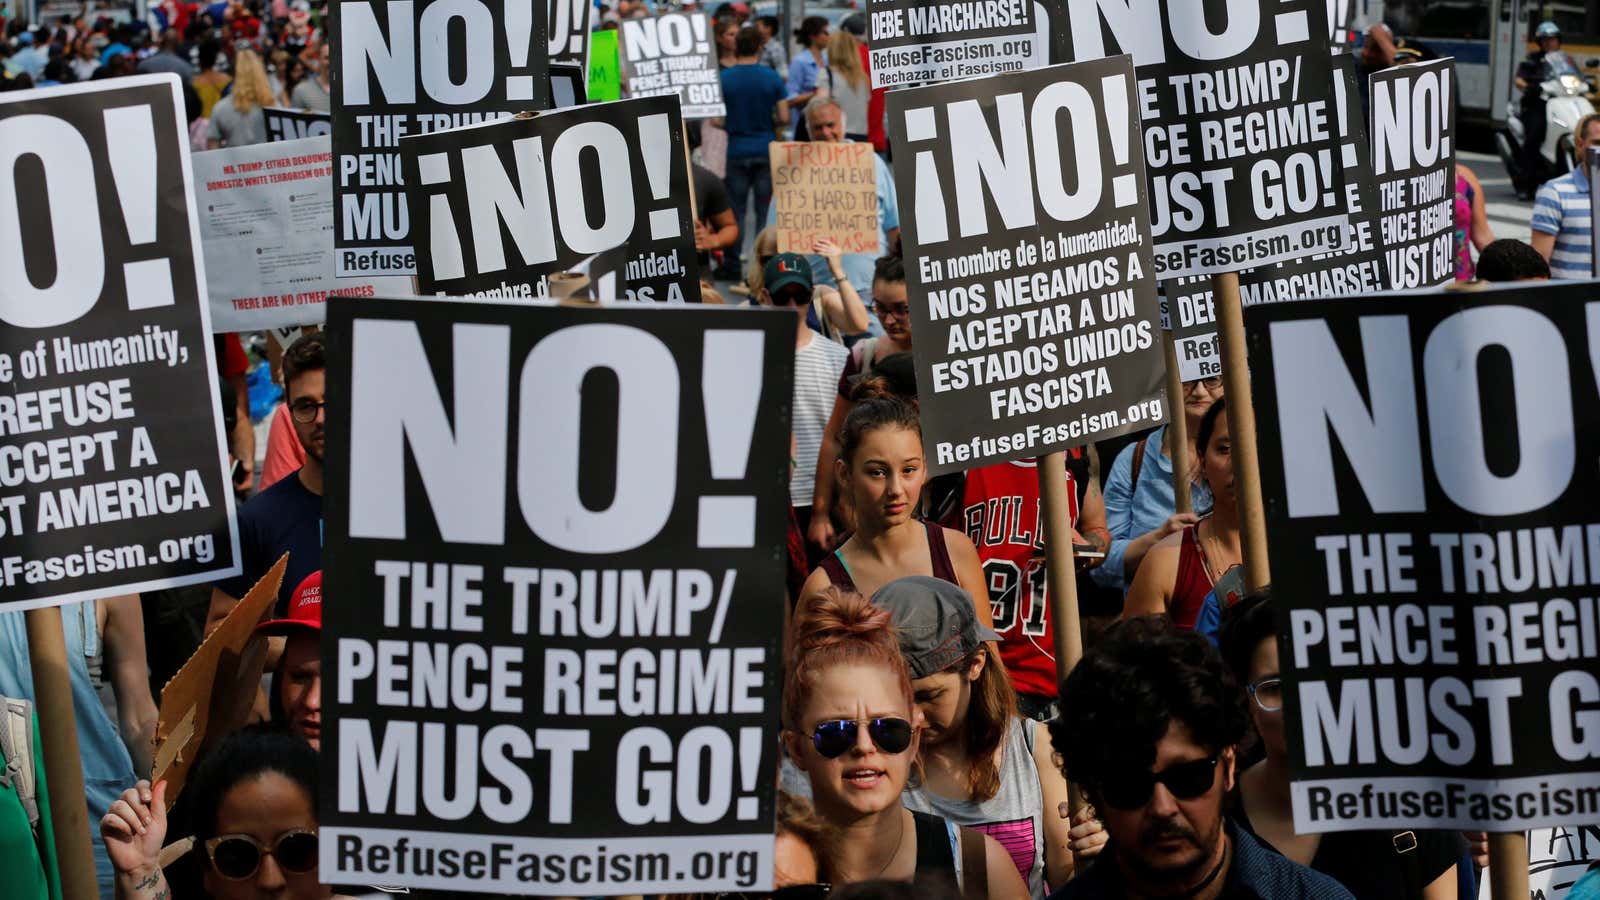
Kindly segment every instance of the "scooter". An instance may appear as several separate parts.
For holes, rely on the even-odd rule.
[[[1541,151],[1542,172],[1523,173],[1520,149],[1525,139],[1525,130],[1520,115],[1523,96],[1519,93],[1507,104],[1507,126],[1500,129],[1495,134],[1497,150],[1513,182],[1534,186],[1554,177],[1565,174],[1575,167],[1574,130],[1584,116],[1594,113],[1595,109],[1588,97],[1597,90],[1595,85],[1578,71],[1564,52],[1557,51],[1546,55],[1546,78],[1540,89],[1546,101],[1546,129]],[[1589,60],[1591,66],[1600,65],[1600,60]]]

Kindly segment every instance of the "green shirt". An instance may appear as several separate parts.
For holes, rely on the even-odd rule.
[[[37,837],[29,823],[26,811],[14,785],[0,785],[0,872],[5,872],[6,896],[34,900],[58,900],[62,898],[52,834],[42,750],[36,714],[33,719],[33,753],[37,778],[37,800],[40,812]]]

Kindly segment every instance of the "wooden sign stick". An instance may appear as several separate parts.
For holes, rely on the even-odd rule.
[[[1055,659],[1058,685],[1082,658],[1083,647],[1076,579],[1072,533],[1070,487],[1066,480],[1066,452],[1056,452],[1039,457],[1036,464],[1046,549],[1047,581],[1050,599],[1050,615],[1053,623]],[[1075,814],[1084,804],[1077,785],[1069,781],[1068,809]],[[1074,854],[1075,862],[1081,867],[1084,863]]]
[[[1180,374],[1172,332],[1166,331],[1163,336],[1167,370],[1167,401],[1169,408],[1169,420],[1167,438],[1170,445],[1169,457],[1172,462],[1172,473],[1175,501],[1175,513],[1193,513],[1192,493],[1190,489],[1191,467],[1184,398],[1184,389]]]
[[[1528,857],[1526,834],[1522,832],[1509,833],[1492,833],[1488,834],[1490,862],[1487,873],[1490,881],[1491,897],[1495,900],[1526,900],[1530,895]]]
[[[1247,590],[1258,590],[1271,582],[1258,455],[1258,446],[1237,273],[1213,275],[1212,284],[1217,320],[1230,436],[1235,488],[1243,534],[1243,555]]]
[[[1056,452],[1039,457],[1037,465],[1046,547],[1047,580],[1051,604],[1050,613],[1053,622],[1055,658],[1058,680],[1064,679],[1081,657],[1083,651],[1077,591],[1072,533],[1070,488],[1066,480],[1065,452]]]
[[[27,610],[25,620],[44,768],[47,773],[51,820],[63,897],[70,900],[99,897],[75,719],[70,673],[61,609],[57,606]]]

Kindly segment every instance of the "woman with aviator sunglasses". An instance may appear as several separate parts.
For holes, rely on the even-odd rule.
[[[937,815],[907,811],[900,802],[916,750],[923,718],[914,705],[909,674],[887,613],[859,596],[830,589],[803,598],[797,611],[784,692],[785,744],[790,757],[809,780],[817,813],[838,831],[837,850],[828,867],[835,885],[878,879],[910,881],[919,876],[942,878],[962,889],[963,896],[1021,900],[1030,896],[1008,855],[992,837],[953,825]]]
[[[198,766],[188,786],[194,800],[195,852],[204,856],[204,886],[208,895],[219,900],[244,900],[266,895],[285,900],[319,900],[332,896],[331,888],[318,884],[317,755],[304,740],[294,735],[249,727],[224,739]],[[101,821],[101,829],[116,875],[116,900],[140,900],[168,896],[168,886],[157,859],[167,836],[166,781],[152,785],[142,780],[119,799]]]
[[[1290,796],[1288,743],[1285,729],[1276,626],[1268,593],[1260,592],[1245,597],[1227,614],[1219,637],[1223,657],[1250,696],[1249,710],[1266,757],[1241,772],[1231,819],[1292,861],[1331,876],[1362,900],[1444,900],[1457,897],[1458,868],[1468,846],[1457,832],[1417,830],[1391,831],[1362,831],[1304,835],[1295,833]]]

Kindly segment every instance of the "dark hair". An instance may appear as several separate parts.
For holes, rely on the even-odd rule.
[[[877,360],[872,377],[882,379],[888,392],[910,403],[917,403],[918,394],[914,358],[911,352],[901,352],[887,355]]]
[[[906,279],[903,259],[899,256],[890,254],[880,257],[875,261],[873,280],[889,283],[904,283]]]
[[[214,39],[209,39],[202,43],[198,50],[198,59],[199,65],[202,70],[214,68],[221,50],[220,43]]]
[[[1477,279],[1490,282],[1512,282],[1530,279],[1548,279],[1552,275],[1549,264],[1540,253],[1523,241],[1515,239],[1497,239],[1484,248],[1480,255],[1476,270]]]
[[[742,57],[756,56],[760,51],[763,40],[758,31],[754,27],[746,26],[739,29],[735,39],[735,52],[737,56]]]
[[[1198,456],[1203,456],[1215,431],[1216,421],[1226,411],[1226,397],[1221,397],[1214,401],[1203,415],[1197,429],[1196,452]]]
[[[776,36],[780,28],[780,23],[778,17],[773,15],[765,15],[756,17],[755,22],[765,26]]]
[[[283,382],[286,389],[290,382],[305,372],[322,370],[326,368],[325,346],[325,334],[319,331],[299,338],[284,351],[281,363]]]
[[[1251,662],[1256,650],[1263,641],[1276,638],[1276,624],[1270,600],[1270,588],[1250,592],[1224,612],[1219,634],[1219,648],[1223,658],[1240,685],[1250,682]]]
[[[921,436],[920,419],[917,406],[894,392],[888,381],[879,377],[868,377],[858,380],[852,389],[849,399],[855,404],[846,417],[840,432],[840,458],[849,464],[866,434],[885,428],[895,427],[911,430]]]
[[[828,29],[830,24],[824,16],[807,16],[801,22],[800,27],[793,32],[803,48],[809,47],[814,36]]]
[[[1149,615],[1112,624],[1063,681],[1060,690],[1061,715],[1048,724],[1052,742],[1069,780],[1092,787],[1114,772],[1150,768],[1155,759],[1155,748],[1174,719],[1186,725],[1196,743],[1215,752],[1236,745],[1246,734],[1248,721],[1242,691],[1208,640],[1192,630],[1178,628],[1165,615]]]
[[[193,797],[195,839],[197,847],[217,834],[217,816],[224,798],[236,786],[270,772],[280,774],[304,790],[314,813],[318,808],[318,754],[302,738],[275,728],[251,725],[228,736],[201,760],[190,780],[189,791]]]

